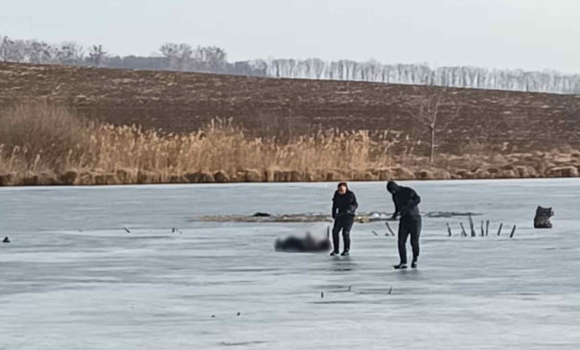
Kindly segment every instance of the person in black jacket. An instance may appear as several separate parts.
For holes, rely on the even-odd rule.
[[[387,185],[387,190],[391,193],[395,207],[395,212],[391,219],[396,220],[400,215],[400,223],[398,233],[398,248],[400,259],[400,263],[394,266],[395,269],[407,269],[406,243],[409,235],[411,236],[411,243],[413,255],[412,268],[416,268],[420,251],[419,244],[419,240],[421,229],[421,218],[418,206],[421,200],[417,193],[413,189],[397,185],[394,181],[389,181]]]
[[[350,237],[350,231],[353,225],[356,211],[358,205],[356,197],[354,193],[348,189],[347,183],[340,182],[333,198],[332,217],[334,220],[334,225],[332,233],[333,239],[333,251],[330,256],[336,256],[339,252],[340,243],[339,234],[342,229],[344,245],[344,250],[341,256],[348,256],[350,251],[351,242]]]

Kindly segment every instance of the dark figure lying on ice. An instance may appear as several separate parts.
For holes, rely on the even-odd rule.
[[[275,250],[281,252],[328,252],[331,248],[329,236],[330,236],[330,232],[327,232],[326,238],[322,239],[316,239],[308,232],[304,238],[295,237],[293,236],[283,239],[277,239],[275,243]]]

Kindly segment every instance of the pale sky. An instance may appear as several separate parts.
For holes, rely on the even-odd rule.
[[[75,41],[83,45],[102,44],[109,53],[149,55],[165,42],[185,42],[195,45],[216,45],[226,49],[230,60],[276,57],[368,60],[375,59],[384,63],[412,63],[425,62],[435,66],[466,65],[494,68],[552,69],[580,73],[580,0],[250,0],[0,0],[0,34],[16,38],[44,40],[50,42]]]

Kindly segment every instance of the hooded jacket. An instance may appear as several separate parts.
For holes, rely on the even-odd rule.
[[[347,188],[347,192],[343,195],[338,192],[338,190],[334,193],[332,211],[332,218],[335,219],[335,218],[347,215],[350,216],[355,216],[358,205],[356,197],[354,193]]]
[[[393,200],[395,207],[395,212],[394,217],[398,214],[403,218],[413,218],[420,217],[420,213],[418,208],[418,204],[420,203],[421,199],[417,193],[413,189],[397,185],[396,183],[391,181],[387,185],[387,190],[392,194]]]

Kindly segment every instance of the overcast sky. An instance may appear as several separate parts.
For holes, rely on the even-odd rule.
[[[375,59],[385,63],[409,63],[426,62],[434,66],[455,65],[468,65],[492,68],[554,69],[567,72],[580,72],[580,0],[90,0],[0,0],[0,34],[18,38],[32,38],[53,42],[72,40],[84,45],[101,44],[111,53],[149,55],[164,42],[185,42],[195,45],[217,45],[227,50],[230,60],[274,57],[295,58],[318,57],[325,59],[347,58],[357,60]]]

